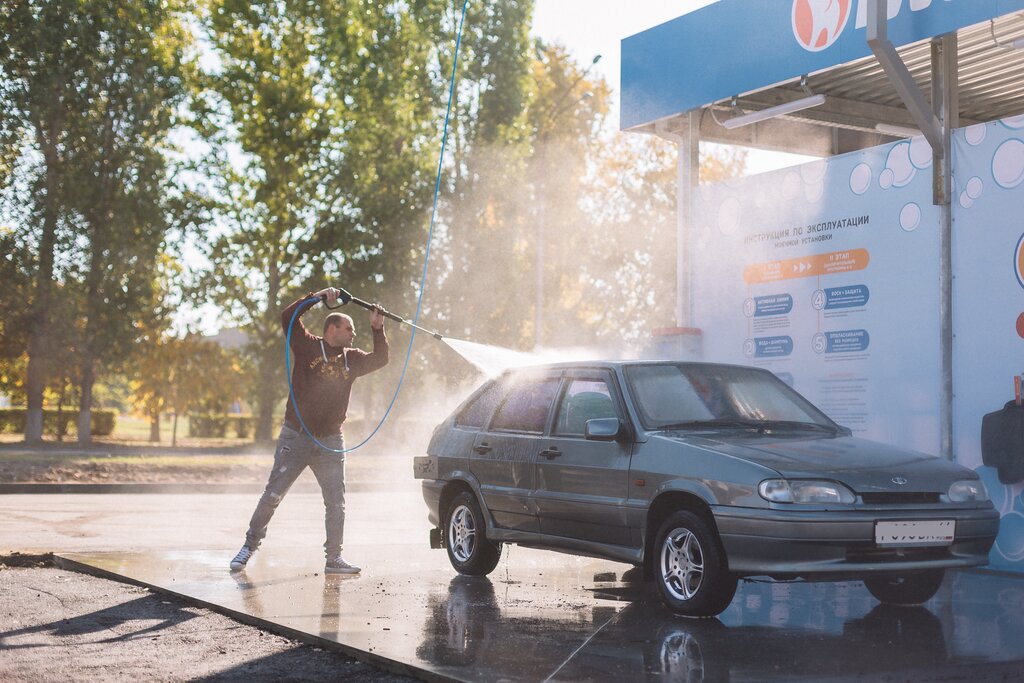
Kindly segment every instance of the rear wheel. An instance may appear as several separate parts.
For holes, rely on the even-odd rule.
[[[662,524],[656,537],[655,578],[660,598],[675,614],[698,617],[712,617],[723,611],[733,599],[737,586],[737,578],[728,572],[724,555],[720,550],[717,536],[702,518],[690,511],[679,511],[669,516]]]
[[[445,546],[452,566],[461,574],[479,576],[488,574],[496,567],[500,557],[501,544],[490,541],[486,536],[486,525],[476,498],[471,493],[464,491],[454,497],[449,505],[445,518]]]
[[[900,576],[877,577],[865,579],[864,584],[870,593],[883,604],[904,605],[918,605],[925,602],[934,596],[940,587],[944,577],[944,570],[936,569]]]

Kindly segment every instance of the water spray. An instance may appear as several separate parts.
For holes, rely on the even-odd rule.
[[[326,307],[332,309],[339,308],[350,303],[360,306],[369,310],[378,310],[384,317],[413,328],[430,336],[440,341],[444,341],[444,337],[440,334],[426,329],[408,320],[389,312],[377,305],[365,301],[353,296],[343,288],[336,287],[339,293],[338,298],[340,305],[332,307],[327,305],[325,296],[320,297]]]

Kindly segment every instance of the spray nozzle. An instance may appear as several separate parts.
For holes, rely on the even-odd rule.
[[[414,328],[420,331],[428,334],[438,340],[444,340],[440,334],[421,327],[399,316],[389,312],[382,307],[362,300],[353,296],[343,288],[336,287],[339,293],[337,299],[339,303],[338,307],[345,305],[351,302],[361,307],[371,310],[376,309],[385,317],[394,321]]]

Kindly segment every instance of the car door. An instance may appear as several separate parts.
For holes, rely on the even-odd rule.
[[[471,457],[471,470],[479,483],[483,501],[498,526],[521,531],[538,531],[538,523],[532,500],[535,473],[534,467],[560,380],[558,375],[528,377],[511,383],[486,430],[477,433]]]
[[[534,497],[542,534],[620,545],[627,544],[625,501],[627,497],[631,444],[623,440],[601,441],[584,439],[584,431],[587,419],[615,417],[624,425],[627,418],[612,375],[608,371],[580,369],[568,373],[561,388],[550,433],[538,453]]]

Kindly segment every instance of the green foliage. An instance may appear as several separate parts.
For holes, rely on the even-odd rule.
[[[46,408],[43,413],[43,426],[44,434],[55,436],[65,436],[75,431],[76,412]],[[26,412],[26,407],[14,407],[10,408],[0,408],[0,433],[11,433],[15,434],[24,433]],[[101,409],[92,411],[91,432],[93,436],[106,437],[112,434],[116,426],[117,411],[108,409]]]
[[[189,417],[189,436],[205,438],[225,438],[230,434],[241,439],[246,439],[252,436],[256,418],[250,415],[228,414],[201,414],[191,413]]]

